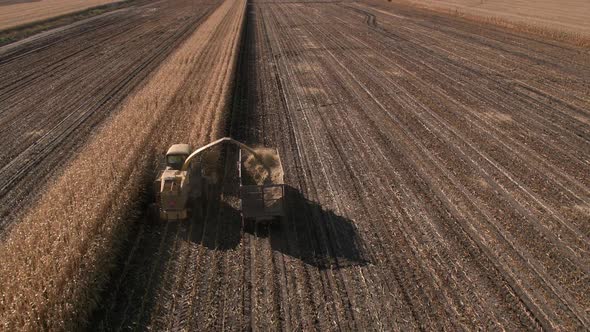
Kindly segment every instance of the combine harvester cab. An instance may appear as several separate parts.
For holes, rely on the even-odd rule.
[[[202,177],[200,172],[196,171],[191,167],[187,169],[182,168],[191,151],[189,144],[175,144],[170,147],[166,154],[166,164],[164,170],[159,172],[154,183],[155,200],[157,203],[152,207],[154,216],[162,220],[182,220],[188,218],[189,213],[188,204],[189,199],[196,194],[200,194],[202,190]]]
[[[248,173],[245,166],[246,158],[240,149],[239,153],[238,164],[240,203],[241,214],[243,220],[253,220],[256,222],[270,222],[274,220],[280,219],[285,216],[285,197],[286,191],[283,176],[283,169],[279,154],[275,149],[265,149],[273,151],[275,157],[273,162],[277,163],[272,170],[267,168],[268,178],[262,183],[256,183]]]

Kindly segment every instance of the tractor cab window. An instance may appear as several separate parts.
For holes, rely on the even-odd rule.
[[[186,158],[186,156],[182,155],[168,155],[167,158],[167,166],[171,167],[173,169],[180,170]]]

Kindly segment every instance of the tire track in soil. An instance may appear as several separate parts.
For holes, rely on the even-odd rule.
[[[481,206],[488,206],[490,202],[512,202],[517,205],[507,206],[504,203],[499,204],[508,210],[515,209],[515,214],[511,212],[505,215],[509,218],[503,222],[495,237],[531,235],[536,233],[521,233],[511,227],[508,221],[525,220],[526,222],[535,221],[534,213],[529,212],[533,207],[521,197],[515,201],[510,196],[517,195],[517,191],[507,191],[505,196],[482,196],[476,201],[467,198],[472,194],[472,180],[446,171],[450,161],[455,162],[453,154],[433,155],[425,160],[431,160],[433,164],[425,168],[427,164],[420,160],[424,158],[424,152],[434,149],[432,143],[437,142],[437,148],[444,147],[443,152],[449,149],[440,145],[452,141],[450,136],[434,137],[430,134],[422,139],[412,135],[407,136],[397,129],[392,134],[391,130],[402,123],[404,127],[413,122],[406,121],[412,118],[403,113],[403,117],[393,118],[376,111],[379,110],[378,103],[387,104],[386,111],[389,112],[391,103],[406,112],[415,112],[416,103],[424,100],[417,89],[408,90],[414,99],[414,101],[402,103],[391,98],[387,95],[385,86],[380,86],[382,81],[384,85],[386,81],[390,86],[396,76],[388,73],[376,76],[372,76],[376,84],[371,84],[368,79],[365,81],[365,70],[367,78],[382,68],[387,68],[387,63],[390,67],[391,60],[377,56],[384,48],[388,54],[390,45],[395,45],[393,42],[379,38],[379,34],[367,32],[361,23],[363,20],[353,21],[345,11],[338,8],[340,5],[309,4],[282,5],[279,3],[267,4],[267,3],[254,4],[256,17],[251,22],[258,20],[264,21],[263,25],[267,26],[267,38],[274,39],[275,46],[278,43],[285,46],[261,52],[264,54],[254,54],[259,60],[255,62],[259,72],[272,71],[275,73],[271,77],[285,75],[285,80],[293,85],[286,94],[292,99],[293,107],[283,106],[290,101],[276,102],[272,107],[263,107],[269,96],[260,97],[261,93],[258,90],[268,89],[267,94],[277,93],[272,86],[275,83],[269,83],[277,80],[264,80],[261,86],[253,89],[258,96],[260,112],[268,112],[258,124],[259,128],[265,128],[265,141],[280,142],[279,133],[283,135],[285,128],[275,124],[276,135],[262,124],[270,118],[274,118],[278,108],[284,112],[295,114],[297,120],[305,116],[313,118],[313,128],[306,129],[304,126],[291,125],[290,130],[294,131],[297,139],[310,135],[322,142],[336,139],[338,142],[312,149],[312,141],[300,144],[310,151],[310,158],[320,162],[324,159],[332,164],[347,163],[349,169],[357,169],[348,173],[337,168],[329,170],[329,177],[336,178],[334,183],[338,183],[337,179],[345,179],[347,174],[354,178],[355,173],[366,169],[358,166],[370,162],[378,171],[372,171],[373,175],[383,174],[379,176],[381,183],[371,181],[370,178],[363,177],[363,181],[359,187],[382,188],[382,196],[374,192],[374,197],[380,197],[380,209],[387,209],[388,206],[402,206],[402,212],[414,222],[404,225],[398,230],[378,228],[386,239],[391,233],[405,234],[408,247],[413,248],[414,256],[408,256],[408,259],[418,261],[423,267],[408,266],[406,269],[418,272],[421,268],[425,279],[432,279],[434,289],[443,287],[443,296],[433,294],[427,295],[423,299],[409,304],[418,313],[417,324],[434,323],[434,320],[444,317],[455,322],[449,321],[456,329],[457,325],[466,327],[482,326],[477,324],[487,324],[487,326],[504,326],[513,328],[528,328],[535,326],[540,322],[545,328],[553,328],[564,324],[586,324],[583,312],[576,308],[575,300],[569,299],[565,289],[555,288],[550,293],[557,294],[555,305],[561,301],[566,304],[566,312],[552,304],[541,309],[528,310],[531,305],[533,308],[537,305],[528,298],[521,285],[509,281],[508,270],[497,265],[497,254],[489,251],[490,242],[479,242],[477,233],[472,233],[470,224],[477,219],[493,221],[493,215],[498,215],[499,211],[482,211]],[[507,142],[499,146],[503,156],[497,154],[488,159],[513,158],[513,155],[518,157],[518,152],[527,147],[521,144],[522,139],[515,135],[515,127],[500,127]],[[558,169],[556,163],[542,155],[536,158],[541,159],[552,173],[548,175],[554,177],[550,181],[554,181],[563,187],[568,186],[565,184],[575,178],[570,176],[575,170],[560,166],[567,164],[567,159],[559,160]],[[542,273],[536,277],[535,285],[531,287],[526,292],[532,292],[535,302],[539,297],[552,296],[536,292],[545,287],[548,290],[557,285],[558,279],[543,277]],[[542,126],[534,127],[529,131],[535,135],[539,130],[545,130],[550,123],[545,120],[553,115],[532,112],[531,108],[534,104],[520,104],[526,112],[536,115],[532,120],[538,120],[534,123]],[[367,142],[367,145],[354,144],[357,146],[352,149],[352,139],[344,139],[344,137],[352,137],[349,128],[363,128],[362,134],[358,130],[356,136],[359,138],[368,136],[367,139],[374,136],[374,131],[382,131],[380,140]],[[332,119],[364,109],[364,113],[373,114],[375,119],[371,130],[366,125],[368,119],[363,119],[363,111],[353,120],[343,121],[348,125],[339,125]],[[527,243],[514,243],[506,249],[513,251],[509,255],[536,255],[536,252],[541,253]],[[478,91],[478,88],[467,89],[469,93],[475,92],[473,99],[485,100],[482,91],[506,93],[502,86],[495,83],[483,86],[485,90]],[[300,64],[320,58],[321,64],[315,64],[317,72],[315,80],[301,71]],[[400,160],[410,157],[411,162],[404,171],[398,164],[402,162],[395,158],[387,158],[386,153],[392,153],[391,147],[387,145],[403,143],[396,154]],[[491,118],[478,114],[472,110],[475,116],[470,119],[471,123],[485,129],[481,126],[489,126]],[[430,304],[445,303],[440,301],[451,301],[444,305],[445,310],[454,310],[454,313],[448,317],[441,312],[433,312],[428,308]],[[505,174],[510,174],[517,181],[525,181],[538,187],[540,183],[538,180],[521,179],[519,174],[518,177],[514,177],[517,170],[512,167],[504,167]],[[406,193],[399,202],[391,201],[391,195],[396,193],[381,184],[388,184],[391,188],[401,187]],[[410,76],[409,80],[415,88],[417,83],[429,83],[437,79],[436,75],[427,77]],[[574,118],[566,118],[561,121],[560,127],[552,127],[558,133],[572,126],[578,126],[575,119],[573,124],[570,120]],[[439,126],[449,119],[433,117],[428,122],[423,122],[422,127],[438,128],[433,125]],[[425,255],[420,247],[427,245],[423,236],[429,236],[431,245],[444,247],[439,249],[428,248],[433,256]],[[583,186],[572,186],[572,190],[579,197],[583,198],[582,203],[587,200],[588,195]],[[346,71],[338,63],[326,60],[330,58],[328,52],[333,53],[335,58],[345,63],[351,74],[341,74]],[[559,222],[559,214],[550,215],[535,222],[552,223]],[[418,228],[422,218],[431,215],[430,230]],[[541,196],[543,200],[553,199],[552,194],[542,193],[539,190],[530,191],[538,200]],[[489,294],[498,294],[493,296],[498,302],[494,304],[499,307],[494,312],[488,313],[488,308],[493,305],[489,302]],[[570,234],[574,236],[568,240],[583,239],[580,229],[570,228]],[[321,163],[306,169],[311,169],[312,176],[321,177]],[[495,185],[499,179],[496,174],[484,180],[502,191],[502,188]],[[279,144],[279,151],[300,151],[301,147],[295,147],[292,145],[285,147]],[[489,65],[493,63],[483,56],[477,57],[472,62]],[[347,155],[347,158],[333,159],[338,153],[334,146],[342,145],[341,151]],[[405,151],[406,142],[424,142],[413,147],[414,152]],[[562,138],[568,138],[567,145],[571,147],[577,146],[573,144],[577,139],[567,133]],[[389,170],[393,164],[393,171],[402,175],[395,176],[401,182],[393,183]],[[424,59],[424,57],[405,58],[401,66],[409,66],[413,64],[410,60]],[[367,86],[379,92],[368,96],[360,87]],[[362,33],[366,45],[359,45],[351,36],[360,36]],[[440,205],[440,216],[424,209]],[[381,211],[370,200],[363,204],[369,206],[369,211]],[[455,119],[453,122],[445,122],[456,130],[467,130],[459,126]],[[505,111],[508,104],[497,98],[494,106],[502,106]],[[413,283],[407,280],[400,279],[401,288],[409,287]],[[582,85],[571,91],[571,96],[580,95]],[[518,163],[529,163],[533,154],[529,152],[528,158],[522,158]],[[461,289],[468,285],[476,295],[475,297]],[[464,80],[469,77],[463,70],[455,74]],[[313,89],[321,86],[323,90],[318,93],[323,96],[316,98]],[[336,107],[329,104],[353,104],[357,109],[352,107]],[[478,262],[487,250],[489,254],[489,261]],[[520,269],[511,272],[518,276],[530,273]],[[492,38],[506,37],[497,31],[490,33]],[[331,24],[316,24],[322,20],[325,21],[328,16],[332,19]],[[456,262],[455,272],[446,264],[449,261]],[[405,52],[411,55],[416,50],[412,48],[399,51],[403,54]],[[367,199],[363,197],[368,193],[354,199],[359,204]],[[488,129],[479,133],[480,137],[493,133]],[[553,144],[552,141],[546,141],[553,148],[559,151],[561,147]],[[361,153],[361,147],[375,151],[373,153]],[[578,242],[575,249],[583,250],[584,242]],[[273,34],[270,30],[282,27],[281,33]],[[526,81],[528,77],[520,78],[527,84],[536,84],[536,81]],[[414,203],[414,208],[404,211],[407,208],[403,206],[412,205],[411,200],[419,203]],[[422,169],[427,173],[412,174],[415,173],[414,169]],[[556,257],[570,254],[563,249]],[[363,75],[361,80],[351,80],[351,77]],[[436,64],[446,71],[445,63],[442,62]],[[378,15],[376,20],[377,27],[383,20]],[[428,305],[420,308],[420,301],[427,301]],[[456,169],[464,169],[466,166],[457,163]],[[383,157],[381,162],[375,157],[380,152]],[[580,218],[580,210],[570,212]],[[505,76],[509,76],[495,65],[494,70],[502,72]],[[307,42],[311,39],[316,44],[308,47]],[[464,142],[469,142],[473,137],[463,137]],[[406,24],[406,33],[414,28]],[[271,65],[262,65],[263,62],[278,62]],[[400,257],[401,254],[384,251],[389,254]],[[419,284],[427,281],[420,278],[415,282]],[[559,242],[548,242],[547,244],[559,246]],[[447,189],[440,190],[450,186],[454,190],[447,192]],[[426,84],[420,86],[421,89],[429,89]],[[345,296],[346,293],[339,290],[338,295]],[[515,319],[505,319],[515,313]],[[578,149],[587,149],[587,145],[579,146]],[[349,188],[342,189],[345,193],[353,190]],[[334,135],[322,134],[326,132],[336,132]],[[322,151],[321,155],[311,151],[317,150]],[[575,283],[584,289],[584,283]],[[371,225],[358,225],[365,229]],[[562,89],[558,92],[567,98]],[[460,39],[450,39],[459,44]],[[435,197],[434,200],[425,194],[427,193]],[[256,131],[256,129],[248,128],[248,132]],[[476,217],[473,212],[480,213],[480,217]],[[545,49],[537,52],[542,56]],[[434,105],[427,103],[426,106],[432,108]],[[287,156],[287,165],[292,162]],[[549,241],[558,241],[548,236]],[[465,50],[469,44],[463,42]],[[437,140],[429,142],[431,136]],[[561,156],[568,158],[569,152]],[[462,200],[470,204],[467,208]],[[446,197],[452,194],[450,202]],[[461,273],[468,272],[470,274],[462,276]],[[366,160],[358,159],[359,154]],[[420,128],[412,124],[410,128]],[[377,69],[375,63],[382,65]],[[439,179],[434,182],[428,178]],[[543,236],[541,232],[534,236]],[[387,268],[379,272],[386,273]],[[278,18],[273,18],[273,11]],[[384,239],[378,241],[391,242]],[[358,311],[366,308],[356,308]],[[303,102],[296,100],[307,99]],[[512,40],[506,42],[508,44],[512,43]],[[554,87],[561,87],[558,83]],[[340,74],[331,74],[332,71]],[[550,110],[541,108],[541,111]],[[257,112],[249,109],[248,112]],[[292,169],[287,170],[288,175]],[[389,201],[382,199],[388,197]],[[469,257],[469,262],[464,257]],[[395,268],[389,267],[394,272]],[[367,319],[358,317],[359,320]],[[516,58],[516,52],[512,56]],[[571,245],[571,241],[565,242]],[[419,35],[412,38],[422,37]],[[512,324],[522,324],[522,325],[512,325]]]
[[[337,313],[343,313],[345,315],[353,315],[356,313],[346,310],[351,306],[355,306],[353,297],[347,283],[346,278],[339,274],[332,275],[328,273],[327,277],[333,292],[342,292],[343,290],[346,292],[348,300],[340,303]],[[320,229],[322,235],[320,239],[316,239],[318,246],[314,251],[326,252],[330,260],[333,260],[335,265],[338,265],[335,249],[330,239],[330,230],[323,228]],[[303,181],[299,185],[308,187],[308,195],[311,197],[317,197],[318,194],[316,186],[308,180],[304,178]],[[314,212],[312,215],[308,215],[307,218],[312,219],[323,219]],[[287,40],[289,35],[285,30],[277,33]],[[350,316],[345,318],[340,317],[339,321],[354,321]],[[303,125],[309,128],[309,123],[305,114],[303,111],[303,118],[307,120]],[[330,182],[329,179],[327,182],[328,192],[332,193]],[[290,76],[287,80],[295,80],[294,75],[292,73],[287,75]],[[313,138],[310,145],[317,146],[317,144]],[[329,228],[330,223],[330,219],[324,220]],[[321,169],[325,173],[325,166],[320,163]],[[305,167],[310,168],[309,161],[303,161],[309,165]],[[278,52],[282,53],[279,45],[278,47]],[[293,47],[293,44],[289,43],[288,47]],[[270,37],[278,40],[275,35]],[[353,325],[347,328],[355,328]],[[308,229],[308,236],[311,236]],[[318,149],[316,146],[316,152]]]

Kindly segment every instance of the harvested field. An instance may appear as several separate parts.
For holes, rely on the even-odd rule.
[[[71,13],[94,7],[95,7],[123,0],[87,0],[83,1],[77,0],[0,0],[0,31],[11,28]]]
[[[226,152],[225,178],[202,215],[194,215],[189,222],[157,225],[136,224],[102,305],[91,321],[96,330],[129,327],[157,330],[198,330],[221,329],[250,330],[588,330],[590,326],[590,222],[590,58],[587,51],[415,9],[368,0],[361,2],[333,2],[253,1],[247,8],[247,26],[231,116],[225,132],[249,144],[276,147],[281,155],[288,191],[288,216],[278,225],[267,227],[241,222],[235,176],[235,151]]]
[[[147,78],[150,74],[218,5],[217,1],[183,0],[169,2],[137,1],[135,6],[102,15],[20,41],[0,48],[0,175],[0,230],[4,228],[19,216],[22,208],[29,206],[47,179],[57,176],[72,156],[101,122],[116,111],[123,100]]]
[[[518,23],[535,26],[548,29],[566,31],[572,33],[579,33],[590,38],[590,2],[583,0],[561,0],[559,1],[549,0],[440,0],[401,0],[430,8],[446,10],[446,11],[497,19],[507,22]]]

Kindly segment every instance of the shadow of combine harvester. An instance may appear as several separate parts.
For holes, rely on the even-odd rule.
[[[257,223],[252,220],[243,220],[240,210],[230,204],[220,201],[217,207],[218,213],[215,219],[217,230],[193,239],[193,242],[204,246],[211,250],[233,250],[243,241],[270,241],[271,249],[276,252],[298,259],[307,264],[323,269],[335,269],[353,266],[362,266],[369,263],[366,256],[363,243],[354,224],[349,220],[336,214],[330,210],[323,209],[321,205],[305,198],[296,188],[285,186],[285,204],[286,212],[284,217],[271,223]],[[191,220],[199,228],[199,223],[207,223],[211,226],[212,222],[198,217]]]

